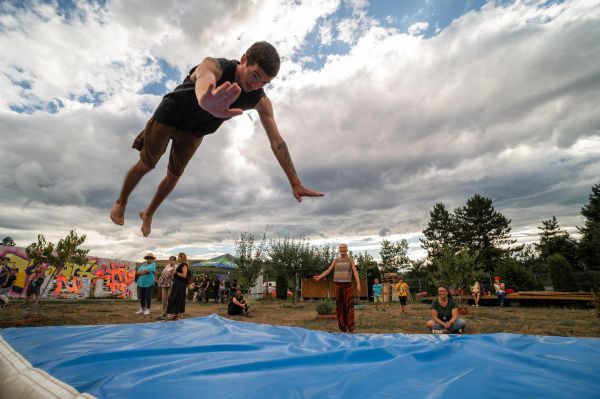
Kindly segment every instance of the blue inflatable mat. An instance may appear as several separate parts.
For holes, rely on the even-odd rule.
[[[528,336],[512,334],[453,335],[360,334],[352,335],[234,321],[213,316],[170,322],[117,325],[16,328],[0,329],[0,335],[7,345],[36,367],[79,391],[100,398],[182,398],[209,397],[220,398],[452,398],[600,398],[600,339]]]

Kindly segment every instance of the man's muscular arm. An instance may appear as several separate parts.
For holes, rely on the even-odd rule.
[[[238,108],[234,109],[229,108],[232,103],[239,97],[241,90],[237,83],[226,82],[215,88],[217,81],[222,77],[222,72],[218,63],[215,59],[207,57],[196,68],[190,78],[195,84],[195,91],[199,106],[216,117],[223,118],[227,118],[242,114],[243,110]]]
[[[273,112],[272,105],[268,97],[264,96],[258,103],[255,108],[259,114],[261,122],[264,128],[270,142],[272,150],[279,163],[286,175],[292,187],[294,197],[301,203],[301,196],[318,197],[323,196],[323,194],[309,189],[302,185],[294,167],[287,145],[281,136],[276,125]]]

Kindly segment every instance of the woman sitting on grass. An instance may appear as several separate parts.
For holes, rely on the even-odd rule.
[[[240,288],[237,288],[235,296],[231,297],[228,306],[228,315],[238,315],[249,316],[249,310],[247,302],[242,295],[242,292]]]
[[[432,320],[427,321],[426,326],[430,331],[430,332],[435,334],[446,333],[455,333],[462,334],[466,324],[464,320],[458,318],[458,307],[451,297],[450,297],[448,288],[441,285],[438,289],[438,297],[434,299],[431,305],[431,310]]]

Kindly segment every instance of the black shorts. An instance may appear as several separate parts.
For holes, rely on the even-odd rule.
[[[407,303],[407,296],[399,296],[399,298],[401,305],[406,305]]]

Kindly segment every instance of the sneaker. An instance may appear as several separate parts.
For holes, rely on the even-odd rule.
[[[432,329],[431,332],[433,334],[443,334],[443,330],[437,329]]]
[[[141,308],[139,310],[134,313],[136,314],[140,314],[144,313],[145,310]]]
[[[463,329],[458,329],[456,332],[456,334],[463,334]]]
[[[150,311],[151,310],[147,309],[143,311],[143,314],[146,315],[150,315]]]

